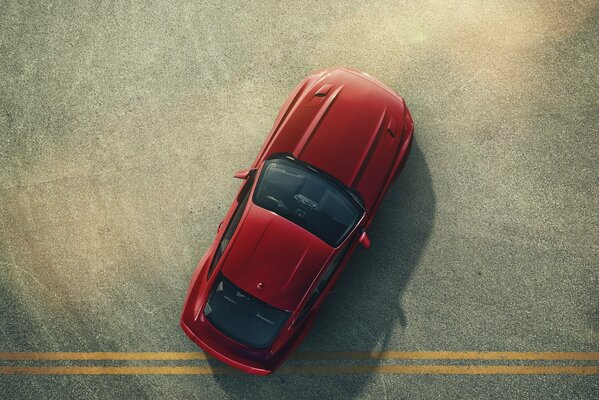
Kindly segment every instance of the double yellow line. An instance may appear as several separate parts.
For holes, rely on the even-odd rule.
[[[277,373],[290,374],[358,374],[363,373],[376,374],[429,374],[464,375],[599,375],[599,365],[489,365],[400,365],[394,364],[364,365],[351,365],[341,363],[330,365],[288,365],[280,369]],[[292,358],[296,360],[375,361],[386,362],[396,360],[505,361],[550,362],[563,361],[574,362],[599,362],[599,352],[462,352],[440,351],[382,351],[380,352],[312,352],[296,353]],[[65,375],[199,375],[232,374],[239,371],[223,366],[90,366],[0,365],[0,374]],[[0,354],[0,362],[45,361],[183,361],[206,360],[210,358],[201,352],[5,352]]]

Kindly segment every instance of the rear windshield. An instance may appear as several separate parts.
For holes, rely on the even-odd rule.
[[[350,195],[348,190],[331,178],[298,162],[285,158],[275,158],[266,161],[254,194],[253,202],[259,206],[274,212],[291,221],[315,235],[333,247],[337,247],[358,222],[364,211]]]
[[[223,333],[239,343],[255,348],[266,348],[270,346],[287,320],[290,314],[267,304],[245,292],[221,275],[220,274],[204,310],[204,314],[210,322]]]

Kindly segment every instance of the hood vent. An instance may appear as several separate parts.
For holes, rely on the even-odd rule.
[[[326,96],[332,87],[332,85],[330,84],[324,84],[315,94],[315,96],[319,97],[323,97]]]
[[[395,134],[396,128],[396,124],[397,126],[395,119],[392,117],[391,116],[387,127],[387,132],[392,136],[390,137],[395,138],[396,136],[396,132]]]
[[[332,84],[324,84],[316,91],[310,100],[307,105],[307,107],[317,107],[321,105],[325,98],[329,93],[333,86]]]

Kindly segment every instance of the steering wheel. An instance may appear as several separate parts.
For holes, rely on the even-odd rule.
[[[288,211],[288,207],[286,205],[283,201],[278,199],[274,197],[269,195],[267,198],[268,199],[275,203],[278,208],[284,211]]]

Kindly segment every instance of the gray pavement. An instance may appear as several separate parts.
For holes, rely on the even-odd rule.
[[[496,2],[332,2],[314,1],[249,4],[209,2],[81,2],[65,3],[0,1],[0,352],[188,352],[197,350],[177,325],[190,274],[209,244],[239,185],[231,173],[252,163],[286,95],[309,71],[332,66],[349,66],[369,73],[403,94],[416,123],[416,143],[403,175],[389,193],[369,233],[373,243],[370,250],[358,250],[299,351],[486,351],[599,352],[599,21],[597,1],[506,1]],[[0,375],[0,398],[505,398],[599,398],[598,375],[421,375],[331,374],[277,374],[264,378],[238,375],[146,376]],[[127,363],[107,361],[101,365],[123,365]]]

